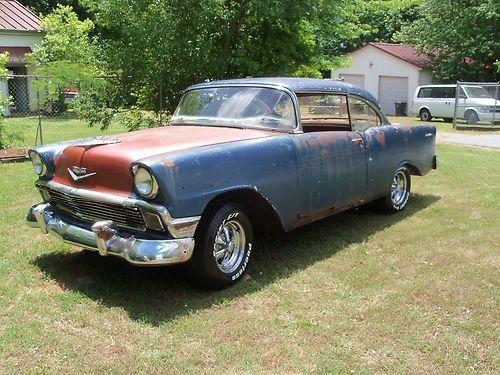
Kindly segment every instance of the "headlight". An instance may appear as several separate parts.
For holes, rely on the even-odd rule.
[[[29,154],[30,158],[32,162],[34,171],[37,175],[42,176],[46,174],[47,168],[43,161],[38,153],[34,151],[30,151]]]
[[[136,190],[139,194],[145,198],[151,199],[155,197],[158,192],[158,185],[156,180],[146,168],[139,166],[133,166],[132,170],[134,174],[134,185]]]

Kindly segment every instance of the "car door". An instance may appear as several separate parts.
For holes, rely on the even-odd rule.
[[[360,133],[352,130],[350,126],[349,115],[346,96],[329,94],[315,95],[298,95],[300,108],[301,118],[304,133],[292,135],[297,157],[298,181],[298,225],[312,221],[357,204],[364,194],[366,185],[366,154],[364,142]]]
[[[366,149],[367,157],[367,180],[366,191],[364,199],[368,201],[386,194],[389,190],[395,169],[400,161],[405,160],[407,153],[406,148],[408,147],[404,130],[398,126],[395,126],[384,122],[383,117],[378,109],[361,98],[354,97],[350,97],[349,100],[351,112],[351,120],[353,129],[361,132]]]

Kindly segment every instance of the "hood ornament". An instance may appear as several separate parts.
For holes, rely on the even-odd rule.
[[[76,182],[83,179],[96,175],[96,173],[88,173],[87,175],[87,169],[83,167],[81,167],[73,166],[70,170],[70,168],[67,169],[69,174],[72,179]]]

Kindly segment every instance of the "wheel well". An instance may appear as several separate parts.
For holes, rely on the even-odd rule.
[[[421,111],[425,111],[424,110],[430,113],[430,111],[427,107],[423,107],[422,108],[421,107],[419,111],[419,115],[423,112]]]
[[[410,172],[411,175],[414,175],[421,176],[421,173],[419,169],[415,166],[409,163],[407,163],[403,164],[407,167]]]
[[[254,190],[250,189],[241,189],[223,193],[217,196],[210,201],[203,212],[202,219],[210,217],[218,208],[229,202],[237,203],[243,206],[251,222],[254,227],[263,230],[282,230],[283,227],[279,217],[275,210],[268,200]]]
[[[472,108],[468,108],[464,113],[464,118],[467,118],[467,115],[473,112],[474,113],[477,115],[478,115],[476,109]]]

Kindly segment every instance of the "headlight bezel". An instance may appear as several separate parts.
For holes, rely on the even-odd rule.
[[[143,166],[139,165],[132,165],[133,180],[134,190],[142,197],[146,199],[154,199],[158,194],[159,190],[159,186],[157,181],[151,171],[147,168]],[[146,185],[149,185],[149,187],[145,188]]]
[[[30,150],[29,153],[30,160],[31,160],[34,172],[40,177],[46,176],[47,172],[47,166],[43,159],[39,153],[33,150]]]

